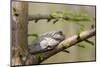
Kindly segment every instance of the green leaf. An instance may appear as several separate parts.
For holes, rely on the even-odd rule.
[[[65,49],[69,46],[63,44],[62,45],[63,49]]]
[[[16,8],[14,7],[13,6],[13,11],[16,12]]]
[[[80,35],[80,31],[77,31],[76,34],[77,35],[79,36]]]
[[[18,13],[14,13],[14,16],[18,17],[20,15]]]
[[[57,13],[55,12],[53,12],[49,15],[52,17],[56,17],[57,15]]]
[[[37,33],[33,33],[28,35],[29,36],[33,36],[37,38],[38,36],[38,34]]]
[[[40,53],[36,55],[39,60],[39,61],[43,60],[44,56],[43,53]]]
[[[85,26],[84,25],[77,22],[75,23],[79,25],[79,29],[76,33],[79,37],[80,33],[80,32],[84,30]]]
[[[76,22],[81,21],[90,21],[89,15],[88,17],[87,14],[84,14],[80,13],[78,14],[66,14],[70,16],[71,20]]]
[[[78,47],[85,48],[85,46],[83,45],[77,45]]]

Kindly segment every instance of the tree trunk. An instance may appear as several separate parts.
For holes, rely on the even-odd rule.
[[[12,30],[12,34],[14,35],[12,38],[12,42],[14,38],[15,41],[12,43],[12,49],[13,47],[12,52],[13,53],[12,56],[13,56],[12,59],[12,66],[15,65],[22,65],[23,63],[23,58],[28,52],[28,47],[27,49],[28,44],[27,41],[28,43],[27,36],[27,25],[28,21],[27,17],[28,13],[28,3],[26,2],[14,2],[13,0],[12,5],[12,12],[13,10],[12,14],[13,12],[12,17],[12,28],[10,28],[15,30]]]

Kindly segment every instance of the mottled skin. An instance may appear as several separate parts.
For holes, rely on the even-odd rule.
[[[55,31],[53,32],[48,32],[41,35],[33,41],[31,45],[29,47],[29,52],[34,54],[35,53],[45,51],[54,49],[59,43],[65,39],[65,37],[62,31]]]

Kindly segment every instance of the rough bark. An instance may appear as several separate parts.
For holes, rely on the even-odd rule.
[[[11,39],[15,39],[15,42],[11,44],[13,44],[12,49],[13,47],[12,52],[15,54],[11,54],[15,56],[12,57],[12,65],[19,65],[23,64],[23,59],[22,59],[28,51],[27,44],[28,46],[27,39],[27,25],[28,21],[27,17],[28,13],[28,3],[26,2],[12,2],[12,8],[16,8],[16,12],[13,14],[12,15],[12,21],[13,19],[12,23],[15,24],[12,28],[14,28],[14,33],[12,29],[12,34],[14,34],[14,37]]]

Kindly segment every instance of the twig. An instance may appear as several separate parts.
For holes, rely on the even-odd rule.
[[[92,41],[88,40],[83,40],[86,42],[92,45],[94,45],[94,43]]]
[[[49,14],[34,14],[32,15],[28,15],[28,19],[29,21],[36,20],[37,21],[42,19],[46,19],[47,21],[50,20],[55,19],[57,18],[53,17]],[[66,16],[61,17],[65,20],[75,20],[75,19],[70,17],[66,15]],[[80,21],[86,21],[88,19],[82,18],[80,18],[76,20]]]
[[[28,18],[29,21],[35,20],[46,19],[55,19],[48,14],[32,14],[34,15],[29,15]]]

